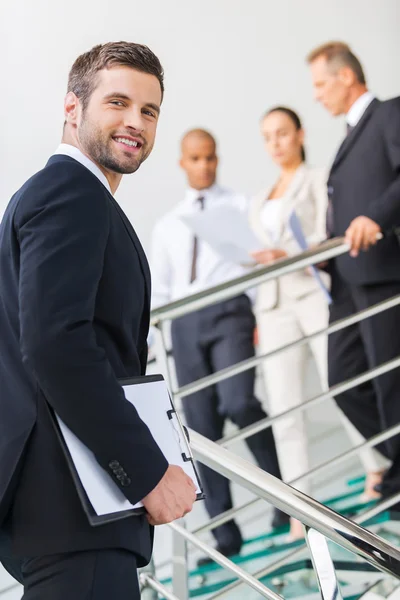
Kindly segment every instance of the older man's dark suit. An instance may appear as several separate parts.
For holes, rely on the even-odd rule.
[[[135,504],[154,488],[165,472],[167,464],[149,431],[125,396],[116,378],[142,375],[146,370],[150,291],[150,276],[145,255],[138,239],[128,220],[106,188],[89,170],[70,157],[56,155],[14,195],[7,208],[0,230],[0,524],[11,533],[14,556],[31,557],[112,548],[133,552],[140,566],[150,559],[153,532],[144,516],[92,528],[83,511],[50,419],[47,401],[73,432],[92,450],[101,466],[111,475],[129,500]]]
[[[354,258],[347,254],[333,259],[330,265],[333,301],[330,320],[335,321],[400,293],[400,245],[394,230],[400,225],[400,97],[383,102],[373,100],[356,126],[348,135],[339,150],[329,175],[328,188],[332,210],[329,226],[332,236],[343,235],[353,219],[361,215],[369,217],[381,226],[385,236],[376,246]],[[329,381],[332,386],[400,355],[400,308],[396,307],[329,336]],[[335,397],[338,404],[364,436],[368,438],[384,429],[400,422],[400,368]],[[396,437],[392,441],[380,446],[380,450],[387,456],[393,459],[400,451],[400,438]]]

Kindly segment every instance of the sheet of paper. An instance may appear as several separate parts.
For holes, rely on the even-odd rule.
[[[308,246],[300,221],[295,211],[293,211],[289,219],[289,224],[293,234],[301,250],[307,250]],[[331,296],[322,279],[319,270],[314,266],[309,266],[313,276],[324,294],[328,303],[331,304],[332,300]]]
[[[135,407],[140,417],[148,426],[155,440],[169,463],[180,466],[191,477],[197,488],[197,492],[201,493],[192,461],[183,461],[182,452],[189,453],[186,439],[181,435],[181,431],[175,420],[175,416],[170,420],[167,413],[171,408],[168,390],[165,381],[154,381],[139,384],[124,386],[125,396]],[[132,505],[127,499],[109,474],[99,465],[93,454],[57,416],[61,430],[82,484],[97,515],[105,515],[141,507],[143,503]],[[144,462],[146,457],[142,456]]]
[[[227,261],[244,265],[250,265],[255,263],[250,255],[251,252],[262,249],[262,245],[252,230],[248,222],[246,214],[233,207],[217,207],[211,209],[188,215],[182,215],[181,219],[193,232],[200,239],[206,242],[221,256]]]

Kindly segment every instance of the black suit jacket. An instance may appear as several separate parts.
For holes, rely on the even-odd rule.
[[[12,197],[2,221],[0,233],[0,519],[11,513],[15,554],[28,556],[105,547],[123,547],[137,552],[140,564],[148,561],[151,551],[152,531],[144,517],[134,517],[112,524],[90,528],[80,503],[51,422],[47,401],[69,427],[93,452],[101,466],[111,475],[129,500],[135,504],[156,486],[167,468],[166,460],[134,408],[126,399],[117,378],[143,375],[146,369],[150,292],[150,275],[144,251],[130,223],[112,196],[94,174],[72,158],[57,154]]]
[[[335,258],[333,264],[344,280],[356,284],[365,284],[400,280],[400,248],[394,229],[400,225],[400,97],[383,102],[375,99],[367,108],[359,122],[346,138],[339,149],[331,169],[328,181],[328,193],[332,202],[333,236],[342,236],[354,218],[361,215],[368,216],[380,225],[385,234],[385,238],[367,252],[361,252],[358,258],[354,259],[347,255]]]

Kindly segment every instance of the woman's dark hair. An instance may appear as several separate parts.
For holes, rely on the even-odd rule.
[[[281,106],[277,106],[267,111],[263,116],[263,120],[272,113],[279,112],[286,114],[290,118],[294,124],[297,130],[302,129],[302,124],[300,118],[297,113],[293,110],[287,107]],[[304,163],[306,159],[306,154],[304,144],[301,147],[301,158]]]

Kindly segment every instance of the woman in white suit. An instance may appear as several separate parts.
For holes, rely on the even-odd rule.
[[[263,190],[253,198],[250,209],[250,221],[252,228],[266,249],[254,253],[253,257],[259,264],[269,264],[278,259],[299,253],[301,249],[293,235],[289,220],[294,210],[309,246],[317,244],[326,239],[326,212],[327,208],[326,171],[310,167],[305,163],[304,134],[299,117],[294,111],[285,107],[275,107],[262,118],[261,128],[267,151],[273,160],[280,168],[280,175],[275,184]],[[328,303],[326,297],[308,268],[260,285],[257,303],[257,313],[259,344],[262,353],[270,352],[324,328],[328,326]],[[303,385],[308,350],[307,346],[303,345],[286,351],[263,362],[263,370],[272,414],[280,413],[304,402]],[[309,470],[308,443],[305,428],[304,412],[300,412],[277,421],[274,430],[280,464],[284,481],[291,482]],[[322,335],[309,342],[309,347],[315,360],[322,388],[327,389],[327,337]],[[368,473],[366,491],[369,498],[375,496],[373,486],[379,482],[383,464],[372,450],[365,450],[361,458]],[[361,443],[364,439],[341,412],[341,416],[353,443]],[[303,535],[301,523],[291,520],[291,537],[295,539]],[[300,481],[295,487],[309,494],[309,483]],[[326,274],[321,272],[324,282],[329,285]]]

